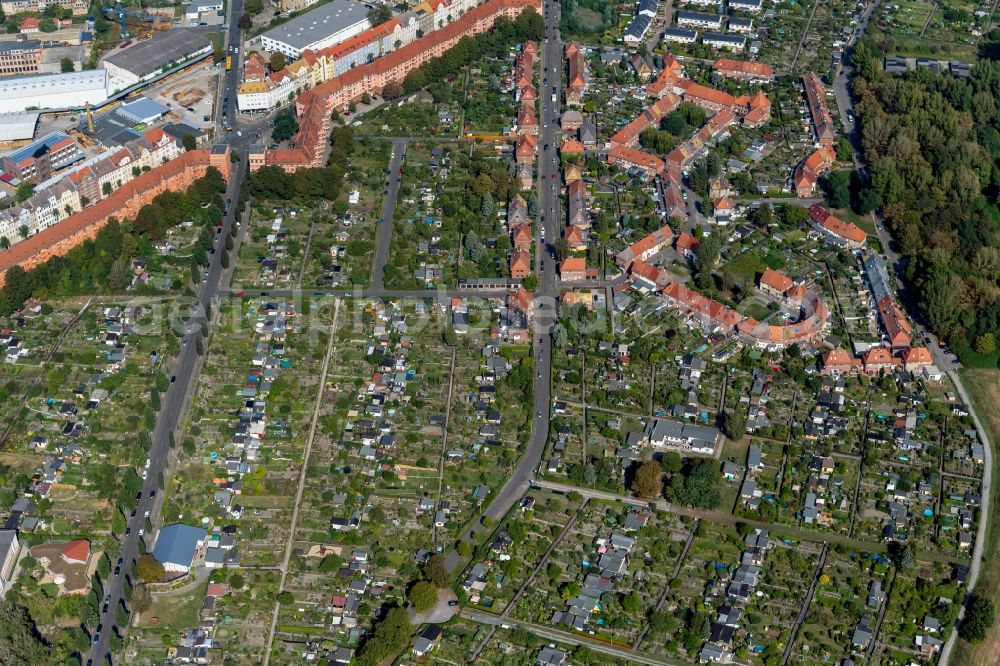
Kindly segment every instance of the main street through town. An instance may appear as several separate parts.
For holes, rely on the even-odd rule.
[[[155,524],[159,480],[165,473],[169,457],[171,436],[180,420],[189,396],[195,387],[199,358],[195,337],[204,319],[207,305],[213,302],[224,280],[231,276],[231,269],[223,269],[221,259],[226,239],[235,220],[240,187],[246,168],[245,159],[235,163],[225,196],[233,202],[224,217],[222,230],[215,243],[215,252],[211,257],[207,278],[200,288],[186,340],[178,356],[168,366],[172,381],[162,399],[161,406],[152,435],[152,443],[148,453],[149,463],[141,491],[135,499],[135,510],[127,522],[127,528],[119,558],[106,588],[107,610],[101,617],[102,630],[95,635],[96,641],[92,646],[87,664],[98,663],[102,658],[108,663],[113,662],[108,645],[118,604],[122,603],[126,580],[132,577],[133,563],[140,555],[139,540],[151,537],[144,530],[148,516],[151,524]]]
[[[109,650],[109,641],[112,631],[124,632],[123,628],[113,628],[117,607],[123,600],[126,578],[131,579],[134,562],[140,554],[139,540],[144,539],[151,545],[151,535],[144,532],[148,516],[151,525],[156,526],[158,504],[156,496],[161,476],[165,478],[170,450],[170,439],[197,384],[197,373],[200,367],[197,345],[193,338],[205,320],[206,306],[211,306],[231,277],[232,269],[223,269],[221,259],[226,238],[235,222],[241,185],[247,170],[245,152],[255,139],[254,134],[264,122],[259,120],[244,131],[222,132],[231,150],[238,151],[240,159],[234,164],[225,195],[229,203],[223,221],[223,229],[215,243],[215,252],[211,257],[208,273],[198,293],[196,307],[192,308],[191,331],[177,358],[170,363],[171,382],[161,402],[161,406],[152,435],[147,475],[135,504],[135,510],[127,522],[127,528],[119,557],[105,591],[107,604],[102,604],[101,629],[90,651],[86,664],[113,663],[113,656]],[[232,0],[229,9],[226,51],[233,54],[236,66],[221,75],[222,105],[218,110],[217,117],[228,121],[233,128],[237,125],[236,98],[242,61],[238,53],[242,40],[238,22],[243,10],[243,0]],[[239,256],[237,243],[232,256]]]
[[[544,41],[540,49],[541,80],[549,80],[542,85],[539,96],[541,105],[537,187],[540,217],[536,239],[536,266],[539,278],[534,300],[534,353],[535,377],[533,381],[533,422],[528,443],[518,463],[483,514],[494,521],[500,520],[528,489],[542,458],[549,432],[551,391],[552,328],[558,320],[558,277],[553,249],[555,240],[561,233],[561,178],[558,154],[558,121],[562,91],[563,50],[559,30],[559,5],[549,0],[544,5],[546,28]],[[482,523],[476,522],[461,536],[462,540],[469,541],[483,530]],[[448,552],[446,566],[452,571],[459,561],[458,552]]]

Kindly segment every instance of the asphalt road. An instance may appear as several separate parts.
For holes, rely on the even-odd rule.
[[[139,533],[145,526],[145,512],[149,510],[151,521],[156,519],[154,512],[155,498],[152,494],[157,489],[158,477],[165,469],[169,454],[169,433],[174,430],[183,410],[188,392],[195,386],[195,367],[198,359],[196,343],[192,338],[189,343],[183,346],[179,355],[168,367],[172,377],[170,386],[161,401],[161,406],[152,435],[152,444],[148,454],[150,462],[147,477],[142,486],[141,497],[135,504],[136,512],[127,522],[128,532],[123,541],[120,557],[123,562],[119,575],[112,575],[106,587],[106,595],[110,595],[109,610],[100,619],[103,628],[87,657],[95,663],[112,663],[112,657],[108,649],[108,643],[114,622],[116,606],[122,602],[125,579],[131,576],[132,563],[140,554],[138,545]],[[216,242],[217,252],[211,256],[208,278],[202,284],[198,295],[199,311],[195,320],[198,326],[204,319],[205,305],[215,298],[224,272],[221,265],[221,251],[238,210],[237,202],[246,162],[240,161],[234,165],[233,175],[229,181],[226,197],[234,202],[225,216],[223,230]]]
[[[406,148],[406,141],[402,139],[392,139],[392,151],[389,169],[387,175],[387,183],[382,215],[379,222],[372,280],[373,291],[380,292],[384,289],[384,271],[390,247],[394,213],[401,181],[401,169]]]
[[[534,294],[534,331],[535,375],[533,387],[534,412],[531,435],[527,447],[517,465],[485,511],[485,515],[497,522],[528,490],[543,455],[549,431],[551,388],[552,325],[558,321],[558,278],[555,259],[547,252],[561,233],[561,177],[557,143],[559,106],[563,91],[562,79],[564,63],[562,42],[559,36],[559,3],[545,0],[546,38],[540,46],[539,81],[549,79],[539,93],[542,125],[539,140],[537,191],[541,217],[536,239],[536,258],[540,267],[538,288]],[[467,541],[484,529],[479,522],[475,522],[460,538]],[[458,553],[453,550],[447,554],[446,566],[451,571],[459,563]],[[553,102],[552,87],[557,90]]]
[[[935,364],[941,371],[949,371],[960,367],[956,354],[945,352],[934,334],[930,332],[924,320],[918,299],[902,278],[901,273],[904,267],[895,242],[886,228],[882,217],[876,213],[872,213],[871,217],[876,228],[878,239],[882,247],[902,301],[915,323],[914,336],[915,344],[923,343],[928,346]],[[864,176],[868,173],[862,150],[861,133],[854,112],[854,101],[850,92],[851,81],[854,74],[849,59],[845,59],[844,65],[834,81],[833,90],[840,116],[842,130],[853,146],[855,169]],[[875,0],[866,7],[859,20],[853,43],[860,39],[870,22],[871,15],[881,0]]]

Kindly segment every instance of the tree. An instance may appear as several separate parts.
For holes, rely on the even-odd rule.
[[[197,140],[195,136],[189,133],[185,133],[182,138],[182,144],[186,151],[191,151],[197,149]]]
[[[18,228],[18,234],[22,240],[27,238],[29,231],[29,227],[25,224],[21,224]]]
[[[110,196],[113,190],[112,186],[110,182],[107,181],[102,184],[102,193],[105,197]]]
[[[279,51],[274,51],[269,58],[269,63],[270,69],[274,72],[282,70],[286,65],[285,56]]]
[[[411,588],[407,596],[408,600],[417,612],[422,612],[434,607],[437,602],[437,587],[432,583],[428,581],[418,581]]]
[[[636,472],[632,484],[632,491],[642,498],[654,498],[660,495],[662,491],[662,469],[658,461],[650,460],[643,463]]]
[[[0,663],[7,664],[38,664],[47,663],[49,656],[49,647],[39,633],[34,621],[24,607],[12,601],[0,602]]]
[[[245,585],[245,580],[242,574],[237,572],[230,575],[229,580],[230,587],[235,590],[241,590]]]
[[[137,561],[136,568],[138,577],[146,583],[157,583],[161,581],[165,573],[165,569],[163,565],[152,557],[150,554],[141,554]]]
[[[375,666],[389,657],[394,655],[405,646],[410,637],[410,626],[408,613],[404,608],[394,607],[389,610],[381,622],[375,627],[374,631],[359,651],[356,657],[356,663],[360,666]]]
[[[393,82],[389,82],[382,88],[382,95],[385,100],[395,100],[402,96],[403,92],[403,88],[399,83]]]
[[[276,598],[279,604],[284,605],[289,605],[295,602],[295,599],[291,592],[284,590],[278,594]]]
[[[17,199],[20,201],[24,201],[33,195],[35,190],[35,183],[27,180],[25,180],[18,185],[16,189]]]
[[[256,15],[262,12],[264,8],[263,4],[263,0],[246,0],[244,6],[244,10],[252,15]]]
[[[746,416],[741,409],[731,409],[724,412],[722,419],[722,431],[729,439],[734,440],[740,439],[745,435],[746,429]]]
[[[0,239],[0,249],[4,250],[9,249],[10,245],[10,239],[6,236],[2,236]]]
[[[719,258],[721,249],[721,240],[718,236],[714,236],[703,237],[700,241],[695,252],[696,258],[695,264],[698,271],[696,281],[696,285],[703,290],[713,286],[712,273],[712,269]]]
[[[484,218],[491,218],[495,215],[496,209],[494,200],[490,192],[486,192],[481,199],[481,213]]]
[[[75,66],[73,60],[67,57],[63,57],[60,61],[60,69],[62,73],[70,73],[75,71]]]
[[[672,480],[670,487],[677,500],[685,504],[701,508],[712,509],[717,508],[722,500],[722,475],[717,463],[713,460],[698,459],[691,463],[684,471],[682,482],[678,485],[676,481]]]
[[[888,546],[888,555],[891,562],[899,569],[912,569],[916,564],[915,557],[909,545],[896,541],[892,541]]]
[[[682,467],[682,461],[679,453],[672,451],[666,451],[660,459],[661,468],[668,474],[674,474],[681,471]]]
[[[445,588],[451,585],[451,577],[445,565],[445,557],[439,553],[430,558],[424,567],[424,577],[434,585],[440,588]]]
[[[392,19],[392,11],[387,5],[379,4],[373,6],[368,12],[367,17],[372,26],[377,26],[383,24]]]
[[[850,205],[851,197],[851,173],[847,171],[836,171],[829,174],[826,179],[826,187],[830,205],[835,208],[846,208]]]
[[[246,12],[241,15],[239,20],[238,25],[241,30],[247,31],[253,28],[253,21],[250,15]]]
[[[319,571],[329,573],[339,571],[343,564],[343,559],[339,556],[335,554],[325,555],[318,566]]]
[[[990,355],[996,351],[996,347],[994,335],[991,331],[976,337],[974,344],[974,348],[977,353],[984,355]]]
[[[621,606],[627,613],[634,614],[639,613],[642,608],[642,596],[636,592],[633,592],[625,595],[621,598]]]
[[[571,581],[563,584],[560,588],[560,597],[564,600],[569,600],[579,595],[581,589],[579,582]]]
[[[782,207],[781,214],[782,221],[788,226],[797,227],[802,226],[809,218],[808,212],[804,207],[797,205],[786,205]]]
[[[961,638],[974,644],[981,642],[986,636],[987,632],[995,622],[995,610],[993,602],[987,597],[974,593],[970,595],[965,615],[958,628],[958,632]]]
[[[276,114],[272,131],[272,139],[277,142],[284,141],[294,136],[300,127],[295,116],[294,111],[290,108],[284,108]]]

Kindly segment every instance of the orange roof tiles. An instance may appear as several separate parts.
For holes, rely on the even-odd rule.
[[[676,250],[684,252],[694,252],[700,244],[699,240],[686,232],[682,231],[678,236],[675,244]]]
[[[78,563],[84,563],[90,558],[90,544],[88,540],[80,539],[68,542],[62,552],[62,557],[69,562]]]
[[[821,357],[821,362],[824,367],[849,367],[855,362],[852,356],[846,350],[837,348],[824,353]]]
[[[774,75],[773,69],[768,65],[763,63],[744,61],[729,59],[719,59],[713,65],[714,69],[720,73],[739,76],[747,78],[760,78],[771,79]]]
[[[912,329],[903,312],[891,295],[887,295],[877,302],[878,313],[891,343],[895,347],[907,346],[910,342]]]
[[[521,286],[517,286],[509,292],[508,299],[508,306],[514,309],[526,313],[530,311],[532,303],[532,297],[530,293]]]
[[[832,233],[854,243],[864,243],[867,237],[865,232],[852,223],[842,221],[818,204],[813,204],[809,209],[809,213],[811,217],[816,223]]]
[[[569,139],[563,143],[560,150],[564,154],[581,154],[585,152],[585,147],[578,141],[573,139]]]
[[[327,99],[343,89],[391,72],[404,73],[400,66],[407,65],[414,67],[426,60],[426,54],[443,44],[455,43],[462,36],[481,27],[484,22],[508,13],[512,10],[530,7],[540,10],[540,3],[536,0],[489,0],[473,8],[443,27],[396,49],[370,63],[357,66],[308,90],[299,96],[296,104],[300,114],[315,112],[320,120],[328,121]],[[317,122],[312,127],[312,136],[304,138],[305,123],[300,120],[300,132],[295,138],[295,145],[301,147],[292,151],[283,149],[267,150],[265,158],[266,164],[275,164],[290,168],[308,166],[319,161],[326,146],[328,123],[325,127]]]
[[[662,170],[665,166],[664,162],[654,155],[641,151],[621,146],[612,146],[608,152],[608,159],[609,163],[625,163],[640,167],[650,173],[656,173]]]
[[[766,268],[763,273],[760,279],[760,284],[771,288],[783,293],[790,289],[793,285],[793,281],[781,272],[774,270],[770,268]]]
[[[529,133],[524,133],[519,135],[515,150],[516,157],[520,160],[527,159],[533,159],[537,148],[537,138]]]
[[[873,366],[890,366],[898,363],[898,359],[894,358],[891,353],[887,348],[878,346],[868,349],[862,356],[863,362],[866,367]]]
[[[581,257],[570,257],[565,259],[560,266],[560,273],[577,273],[586,271],[586,259]]]
[[[713,202],[713,207],[716,212],[723,210],[727,211],[732,210],[734,206],[732,201],[727,197],[720,197]]]
[[[564,235],[565,239],[570,246],[578,246],[586,244],[586,240],[584,237],[583,229],[576,225],[568,225],[565,229]]]
[[[518,125],[521,127],[537,127],[538,124],[532,104],[528,103],[523,103],[520,107],[518,115]]]
[[[520,224],[515,226],[512,232],[514,244],[518,243],[531,242],[532,240],[532,235],[530,225],[526,224]]]
[[[833,143],[836,133],[831,115],[826,102],[824,86],[818,76],[813,72],[809,72],[802,77],[803,85],[817,140],[822,144],[828,145]]]
[[[394,18],[384,23],[366,30],[351,38],[338,44],[319,50],[316,55],[337,60],[351,53],[372,43],[391,35],[396,27],[402,25],[398,19]]]
[[[575,90],[583,90],[586,85],[584,75],[585,63],[583,54],[578,45],[571,43],[565,48],[565,54],[568,61],[568,79],[567,88]]]
[[[630,272],[632,275],[640,277],[651,283],[662,286],[669,281],[669,274],[662,270],[652,265],[640,260],[636,260],[632,265]]]
[[[931,365],[933,361],[930,351],[925,347],[911,347],[903,352],[902,357],[905,364],[910,365]]]
[[[530,272],[530,253],[525,250],[518,250],[513,253],[511,260],[510,269],[512,274],[522,274]]]
[[[735,102],[735,98],[731,95],[727,93],[716,89],[692,82],[691,81],[684,92],[684,98],[697,104],[701,105],[706,103],[710,105],[726,108],[731,107]]]
[[[175,176],[192,167],[206,167],[212,163],[209,150],[195,150],[183,153],[179,157],[140,175],[125,183],[109,196],[22,241],[0,253],[0,274],[4,273],[13,266],[25,264],[62,242],[114,215],[119,215],[124,203],[146,192],[155,190],[162,181]]]

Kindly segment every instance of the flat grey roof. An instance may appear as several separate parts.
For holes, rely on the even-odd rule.
[[[14,40],[10,41],[0,41],[0,52],[10,52],[24,50],[35,50],[41,47],[41,42],[38,40],[26,40],[22,41],[18,40]]]
[[[743,36],[711,32],[707,32],[703,34],[703,41],[711,41],[735,44],[745,44],[746,38]]]
[[[349,0],[334,0],[298,16],[283,24],[265,32],[260,36],[284,43],[296,49],[303,49],[324,38],[367,19],[368,8],[363,4]]]
[[[201,34],[183,29],[177,28],[164,32],[157,32],[152,38],[123,49],[117,50],[104,58],[104,62],[109,62],[140,77],[157,72],[169,63],[180,60],[207,47],[211,49],[211,42]]]
[[[677,16],[679,20],[686,19],[709,22],[721,22],[722,16],[718,14],[702,12],[688,11],[678,11]]]
[[[19,141],[29,139],[33,137],[39,115],[38,111],[27,111],[23,112],[0,113],[0,141]]]

